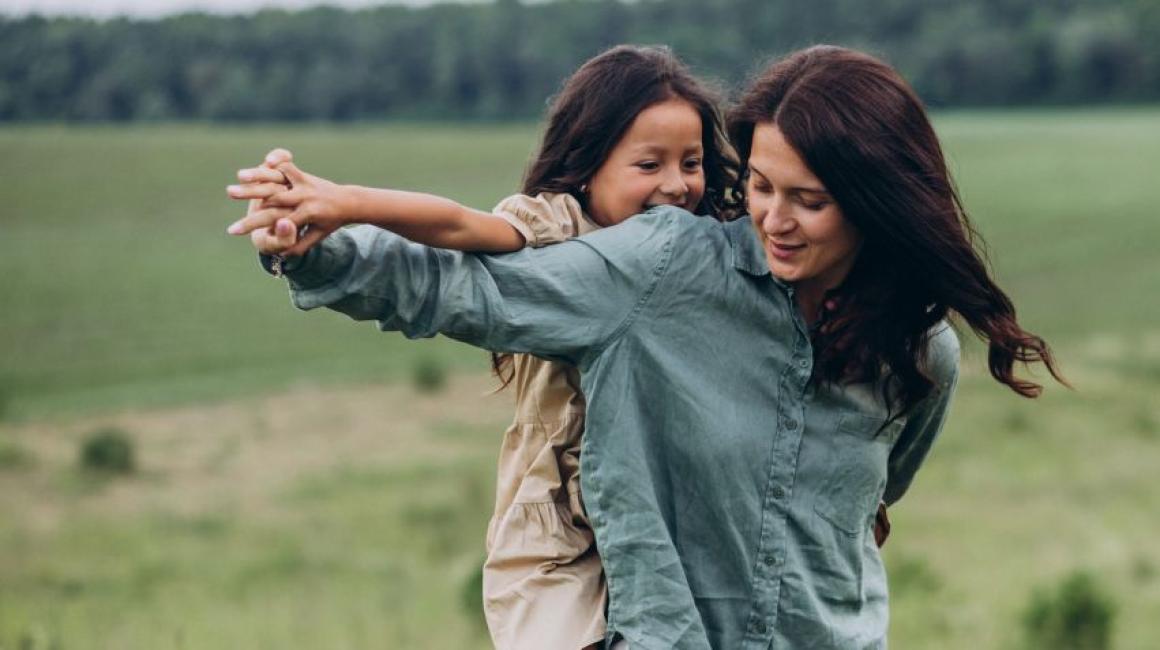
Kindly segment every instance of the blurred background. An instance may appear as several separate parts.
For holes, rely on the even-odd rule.
[[[893,599],[891,645],[900,648],[1155,648],[1160,635],[1160,319],[1157,205],[1160,164],[1160,4],[1153,0],[882,0],[616,0],[500,1],[304,7],[306,3],[110,2],[0,0],[0,649],[317,648],[486,648],[478,583],[498,450],[512,396],[494,393],[485,354],[444,339],[410,342],[332,313],[299,313],[290,306],[284,285],[260,272],[247,241],[223,234],[243,208],[225,198],[224,186],[276,145],[291,148],[302,168],[337,181],[431,191],[486,209],[518,187],[547,99],[582,61],[616,42],[664,43],[730,95],[769,58],[820,41],[867,49],[894,64],[928,102],[968,208],[987,241],[996,274],[1015,300],[1023,324],[1052,343],[1076,391],[1051,385],[1040,401],[1021,400],[989,379],[981,345],[967,344],[964,375],[948,428],[906,499],[893,512],[895,530],[885,550]]]

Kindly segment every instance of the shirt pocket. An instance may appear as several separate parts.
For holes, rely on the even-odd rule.
[[[895,420],[885,425],[882,417],[853,412],[844,412],[839,418],[830,439],[830,457],[832,461],[832,471],[819,491],[814,512],[838,529],[852,536],[860,535],[869,530],[885,487],[889,453],[903,426],[902,420]]]

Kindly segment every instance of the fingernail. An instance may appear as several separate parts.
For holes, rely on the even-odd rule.
[[[247,170],[243,170],[238,172],[238,176],[239,180],[245,181],[249,181],[253,180],[254,176],[253,172]]]
[[[238,185],[229,185],[227,188],[227,192],[231,194],[234,194],[240,191],[241,189],[242,188]]]
[[[227,227],[227,233],[233,235],[241,234],[242,227],[240,222],[236,222]]]

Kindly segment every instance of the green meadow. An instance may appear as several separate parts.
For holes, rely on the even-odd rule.
[[[224,196],[236,168],[257,163],[274,145],[291,148],[301,168],[338,181],[432,191],[484,208],[514,190],[537,137],[535,125],[262,126],[0,127],[0,649],[488,648],[476,593],[500,437],[510,410],[510,395],[492,395],[485,354],[444,339],[413,342],[331,313],[300,313],[290,306],[284,286],[260,272],[247,241],[223,233],[244,208]],[[1091,575],[1114,609],[1112,648],[1151,649],[1160,635],[1160,399],[1160,268],[1156,173],[1160,168],[1160,108],[1072,111],[952,112],[935,119],[968,209],[986,241],[995,272],[1016,303],[1023,324],[1051,342],[1075,391],[1052,385],[1038,402],[1020,399],[988,379],[982,347],[967,343],[963,380],[947,429],[907,498],[892,512],[895,528],[885,551],[892,587],[892,648],[1025,649],[1024,620],[1029,603],[1078,571]],[[134,442],[135,470],[123,475],[80,469],[77,456],[84,439],[104,428],[121,432]]]

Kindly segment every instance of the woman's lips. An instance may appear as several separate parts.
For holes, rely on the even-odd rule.
[[[783,244],[767,240],[766,248],[774,258],[781,260],[788,260],[805,248],[805,244]]]

